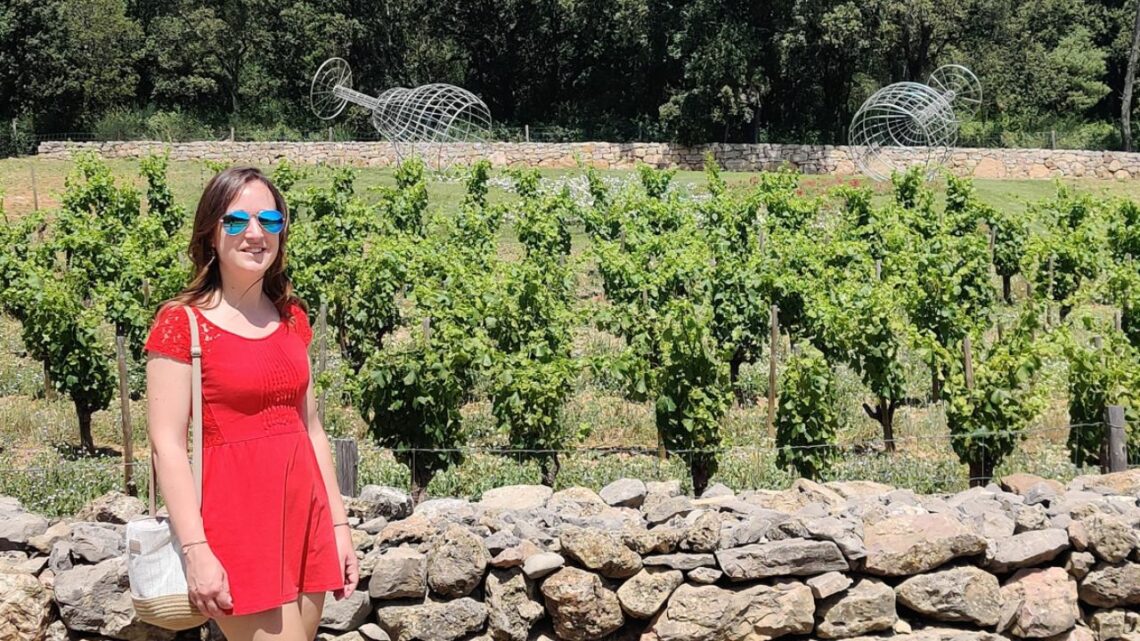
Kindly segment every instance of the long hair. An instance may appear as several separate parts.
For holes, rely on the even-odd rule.
[[[210,299],[222,284],[219,261],[212,243],[219,221],[229,204],[235,199],[246,184],[256,180],[264,183],[273,196],[276,207],[288,222],[289,214],[286,201],[275,185],[257,168],[250,166],[236,166],[224,170],[213,177],[206,186],[197,206],[188,251],[194,273],[188,285],[176,296],[163,305],[201,305]],[[286,244],[289,224],[280,232],[277,255],[262,277],[262,290],[273,303],[283,319],[287,319],[290,303],[299,304],[304,310],[304,303],[294,295],[292,284],[286,274]]]

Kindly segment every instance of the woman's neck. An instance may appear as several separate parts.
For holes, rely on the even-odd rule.
[[[215,294],[215,302],[231,308],[246,316],[255,315],[273,303],[263,294],[262,278],[242,278],[236,275],[222,275],[221,285]]]

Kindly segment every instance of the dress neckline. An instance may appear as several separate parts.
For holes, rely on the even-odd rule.
[[[198,307],[191,305],[191,308],[196,315],[206,323],[219,330],[232,336],[249,341],[262,341],[273,337],[285,328],[286,324],[284,317],[279,317],[278,326],[271,332],[265,336],[251,337],[234,332],[223,327],[212,321],[204,315]]]

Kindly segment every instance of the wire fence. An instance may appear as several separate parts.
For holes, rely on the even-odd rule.
[[[369,441],[360,441],[357,460],[336,461],[337,468],[350,468],[356,480],[354,488],[341,487],[344,494],[354,494],[365,484],[385,485],[413,491],[411,468],[447,460],[450,465],[440,465],[428,487],[429,495],[476,499],[489,489],[509,485],[542,483],[542,467],[557,461],[556,489],[581,485],[597,490],[620,478],[637,478],[647,481],[679,480],[691,492],[690,465],[715,461],[710,483],[722,483],[736,490],[783,489],[800,477],[793,468],[779,463],[779,454],[828,453],[829,462],[817,481],[871,480],[922,493],[950,493],[990,479],[971,474],[972,469],[993,470],[993,480],[1020,471],[1065,481],[1079,475],[1100,472],[1099,467],[1073,465],[1066,444],[1071,430],[1106,432],[1104,423],[1084,423],[1051,427],[1040,426],[1016,432],[994,431],[969,435],[976,442],[984,438],[1008,436],[1018,441],[1011,452],[989,461],[982,447],[982,467],[970,467],[959,462],[952,447],[967,437],[949,434],[913,435],[893,439],[894,453],[881,438],[838,444],[801,445],[778,448],[769,438],[750,444],[705,448],[671,449],[663,459],[656,447],[634,446],[543,448],[517,448],[493,445],[477,445],[442,448],[382,448]],[[145,443],[134,447],[138,457],[127,465],[120,456],[65,459],[53,451],[18,448],[0,451],[0,494],[18,497],[27,509],[55,515],[73,514],[91,500],[111,490],[125,491],[128,467],[134,494],[147,496],[149,452]],[[1131,460],[1128,469],[1140,468],[1140,460]]]

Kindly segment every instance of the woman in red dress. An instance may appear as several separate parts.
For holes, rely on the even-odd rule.
[[[218,174],[208,184],[197,206],[189,251],[195,274],[186,289],[160,309],[147,342],[148,425],[159,485],[185,557],[191,603],[216,622],[229,641],[262,640],[308,641],[314,639],[328,590],[339,600],[352,595],[358,579],[357,561],[327,439],[317,415],[307,350],[312,334],[302,302],[294,296],[284,269],[288,221],[287,205],[276,187],[255,167],[233,167]],[[190,323],[187,306],[198,326],[202,353],[203,487],[200,512],[187,452],[187,424],[191,409]]]

